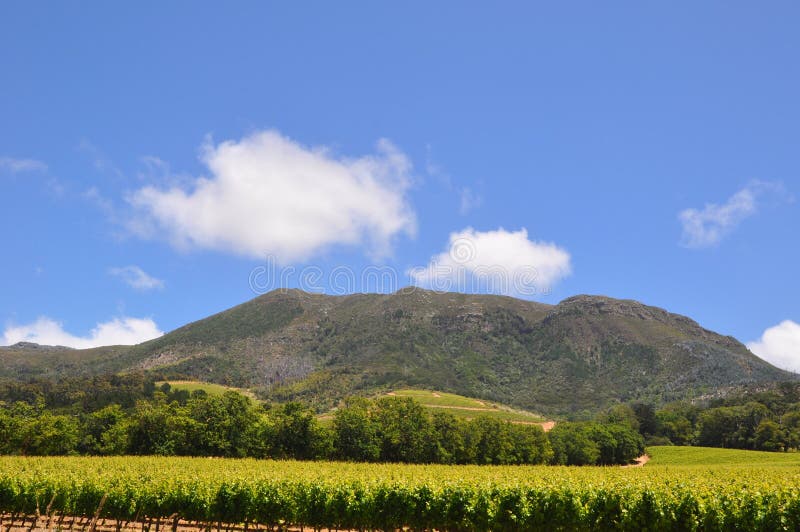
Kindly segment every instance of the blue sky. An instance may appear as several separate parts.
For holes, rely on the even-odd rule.
[[[525,285],[501,286],[504,292],[552,303],[579,292],[634,299],[689,315],[706,327],[738,338],[785,367],[800,368],[800,290],[797,280],[800,177],[800,34],[796,30],[800,8],[793,2],[573,3],[354,2],[238,3],[181,2],[81,3],[5,2],[0,7],[0,227],[4,250],[0,268],[0,343],[26,339],[88,345],[104,340],[135,341],[243,302],[263,288],[267,264],[321,276],[313,286],[331,292],[330,275],[345,266],[360,276],[371,264],[397,271],[397,282],[483,291],[481,268],[499,268]],[[301,286],[297,275],[286,275],[288,286]]]

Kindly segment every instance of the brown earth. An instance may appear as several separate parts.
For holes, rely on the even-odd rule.
[[[273,531],[277,528],[269,525],[249,523],[246,527],[242,524],[211,523],[195,522],[171,518],[153,519],[146,519],[142,521],[132,522],[101,518],[96,520],[84,517],[54,516],[50,518],[46,516],[13,516],[6,514],[0,516],[0,529],[4,532],[65,531],[98,532],[151,532],[155,530],[167,532],[213,531],[240,532],[246,531],[250,532]],[[295,532],[317,530],[321,532],[333,532],[333,529],[289,525],[279,529],[289,532]],[[348,532],[348,529],[338,529],[342,532]]]
[[[554,428],[557,422],[553,421],[546,421],[548,422],[538,423],[542,428],[545,432],[547,432]]]
[[[622,466],[622,467],[626,468],[631,467],[643,467],[650,460],[650,456],[646,454],[645,454],[635,459],[634,463]]]

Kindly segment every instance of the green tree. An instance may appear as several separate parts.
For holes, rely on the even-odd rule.
[[[756,429],[763,419],[768,418],[769,412],[765,405],[755,402],[750,402],[744,405],[712,408],[702,412],[698,418],[697,441],[698,445],[720,447],[747,449],[756,449],[756,440],[755,435]]]
[[[513,448],[513,458],[512,462],[518,464],[545,464],[551,461],[553,457],[553,450],[549,440],[543,429],[539,425],[510,424],[509,427]]]
[[[143,401],[138,403],[131,417],[129,450],[132,454],[151,455],[202,455],[200,442],[202,430],[202,425],[188,415],[185,408],[175,403],[165,403],[163,398],[156,392],[156,401]]]
[[[351,397],[346,400],[345,405],[334,413],[333,427],[335,456],[340,459],[345,460],[375,462],[380,457],[381,447],[377,425],[373,420],[371,410],[373,403],[367,399],[359,397]]]
[[[187,408],[192,419],[202,426],[198,446],[198,453],[205,455],[231,457],[245,457],[253,454],[253,448],[258,446],[253,439],[253,426],[258,422],[258,415],[249,398],[236,392],[230,391],[220,396],[194,395],[187,401]]]
[[[435,442],[432,437],[432,429],[430,420],[423,406],[411,398],[401,398],[385,397],[376,401],[373,417],[381,443],[380,460],[391,462],[423,463],[432,462],[436,454]]]
[[[598,417],[598,420],[603,423],[622,424],[626,425],[638,431],[640,427],[639,420],[634,409],[630,405],[624,404],[619,404],[614,406],[604,415]]]
[[[548,434],[553,450],[553,463],[561,465],[592,465],[597,463],[600,457],[600,449],[591,436],[591,429],[586,423],[576,423],[564,422],[556,425]]]
[[[515,459],[514,450],[514,441],[511,434],[510,423],[500,421],[490,417],[484,415],[476,417],[465,425],[465,444],[469,463],[482,464],[492,464],[497,465],[514,463]]]
[[[787,442],[787,436],[785,432],[778,423],[764,418],[758,425],[755,432],[755,445],[756,449],[767,451],[781,451],[785,450]]]
[[[20,438],[22,434],[21,429],[21,421],[19,417],[15,416],[10,407],[4,403],[0,402],[0,454],[7,455],[12,454],[16,454],[20,452],[21,444]]]
[[[447,464],[462,463],[466,463],[466,447],[464,437],[464,422],[460,422],[454,415],[448,412],[438,411],[433,413],[431,417],[432,429],[432,437],[436,449],[435,456],[436,454],[435,462]]]
[[[633,427],[638,429],[639,433],[644,436],[653,435],[657,433],[658,424],[657,422],[656,411],[653,405],[648,403],[637,402],[632,405],[632,409],[635,415],[637,421],[638,427]]]
[[[46,411],[33,418],[30,418],[23,428],[26,433],[26,454],[49,456],[74,454],[79,440],[78,423],[74,417],[65,415],[57,415]]]
[[[682,412],[676,409],[659,410],[656,414],[657,425],[656,434],[659,436],[666,437],[673,445],[690,445],[694,438],[694,427],[692,421]]]
[[[298,402],[289,402],[270,411],[269,415],[273,424],[273,438],[272,455],[279,458],[291,458],[305,460],[326,456],[330,452],[331,440],[329,433],[320,426],[312,410],[308,407]]]
[[[81,434],[79,450],[82,454],[97,455],[121,455],[126,453],[128,447],[129,433],[129,420],[120,405],[113,404],[105,407],[84,417],[81,429]]]
[[[609,425],[606,428],[611,435],[615,442],[612,464],[624,464],[629,463],[645,453],[644,437],[640,433],[627,426],[621,425]]]

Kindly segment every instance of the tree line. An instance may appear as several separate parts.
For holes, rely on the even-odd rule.
[[[779,384],[771,389],[750,391],[708,401],[704,403],[694,403],[687,401],[670,403],[659,409],[644,403],[636,403],[629,405],[618,405],[597,418],[603,422],[624,424],[639,431],[649,445],[688,445],[782,452],[800,450],[800,383],[790,382]]]
[[[468,422],[444,412],[432,412],[392,397],[374,401],[353,397],[340,406],[329,420],[320,420],[309,407],[298,402],[279,405],[253,402],[242,396],[213,397],[156,383],[151,377],[135,374],[122,376],[109,375],[86,378],[0,382],[0,454],[170,454],[314,459],[319,458],[364,461],[451,463],[548,463],[569,464],[620,463],[641,450],[641,437],[649,445],[696,445],[772,451],[800,450],[800,383],[794,382],[706,401],[670,403],[659,408],[643,402],[617,405],[588,422],[560,423],[545,436],[534,426],[516,425],[480,417]]]
[[[275,405],[254,402],[249,398],[234,391],[212,396],[200,391],[175,390],[166,384],[159,387],[147,387],[131,406],[95,399],[88,402],[96,407],[85,409],[86,397],[81,395],[78,402],[64,409],[48,406],[42,395],[34,394],[26,400],[0,403],[0,454],[37,455],[164,455],[242,457],[309,460],[322,459],[353,461],[460,464],[619,464],[629,462],[643,452],[643,439],[636,431],[623,424],[590,422],[560,424],[548,434],[538,425],[516,424],[484,416],[464,421],[445,411],[430,412],[411,398],[383,397],[379,399],[350,397],[327,419],[320,419],[310,407],[298,402]]]

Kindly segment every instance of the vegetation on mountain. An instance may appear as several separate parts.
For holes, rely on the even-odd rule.
[[[641,402],[657,405],[704,396],[723,396],[747,386],[759,386],[795,379],[795,375],[779,370],[753,355],[740,342],[704,329],[690,319],[633,301],[594,296],[575,296],[554,306],[500,296],[441,293],[408,288],[393,294],[318,295],[293,290],[272,292],[138,346],[74,350],[24,346],[0,349],[0,378],[21,379],[143,372],[160,380],[191,380],[252,389],[263,399],[276,402],[302,400],[324,413],[350,395],[372,396],[403,388],[433,389],[503,404],[544,415],[586,419],[618,403]]]

